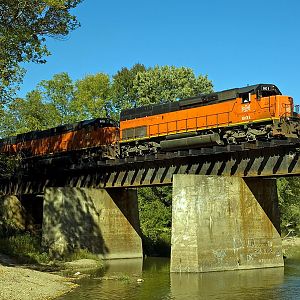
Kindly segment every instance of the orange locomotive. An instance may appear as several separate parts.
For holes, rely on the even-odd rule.
[[[160,151],[172,151],[182,149],[198,148],[216,145],[235,144],[252,141],[260,139],[265,140],[276,138],[298,137],[300,131],[298,115],[294,113],[293,99],[288,96],[283,96],[277,87],[272,84],[260,84],[203,95],[170,103],[153,105],[121,111],[120,132],[120,138],[121,152],[124,157]]]
[[[20,154],[25,158],[39,158],[58,157],[66,154],[70,157],[76,158],[84,156],[91,157],[97,156],[102,159],[107,158],[114,158],[119,155],[118,150],[119,130],[115,121],[108,119],[97,118],[92,120],[84,121],[72,124],[68,124],[41,131],[34,131],[3,139],[0,142],[0,152],[13,155]]]

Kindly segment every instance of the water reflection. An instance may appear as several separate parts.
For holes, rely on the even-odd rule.
[[[136,280],[131,279],[135,279],[142,277],[143,263],[143,259],[138,259],[125,259],[105,261],[105,265],[104,270],[102,270],[98,273],[94,274],[92,278],[83,279],[79,282],[80,286],[72,292],[59,298],[59,299],[70,300],[92,299],[94,300],[99,299],[103,300],[108,299],[133,299],[136,293],[133,284],[137,286]]]
[[[246,299],[279,299],[289,300],[296,299],[300,299],[300,259],[287,260],[284,268],[274,268],[238,271],[233,271],[193,274],[185,274],[169,273],[170,266],[169,259],[155,258],[149,258],[143,261],[141,260],[120,260],[107,263],[104,274],[98,274],[94,277],[80,281],[80,287],[69,294],[58,299],[63,300],[85,300],[94,299],[109,300],[113,299],[134,300],[182,300],[187,299],[191,300],[198,299]],[[142,283],[137,282],[137,278],[144,278]]]
[[[123,274],[142,276],[143,264],[143,259],[141,258],[138,258],[134,259],[120,259],[108,260],[105,262],[105,266],[104,270],[105,276],[117,276],[121,273]]]
[[[171,291],[172,299],[260,299],[261,295],[263,300],[269,297],[272,299],[279,299],[276,294],[273,293],[274,289],[281,285],[284,280],[284,268],[270,268],[268,269],[262,269],[238,271],[215,272],[211,273],[184,273],[186,274],[174,273],[170,273]]]

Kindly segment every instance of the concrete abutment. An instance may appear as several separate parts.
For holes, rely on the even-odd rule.
[[[136,189],[117,189],[111,190],[86,188],[57,187],[53,188],[47,188],[44,195],[43,220],[43,243],[53,255],[62,255],[67,252],[77,249],[86,249],[91,252],[96,254],[105,259],[128,258],[137,258],[142,257],[142,244],[140,234]]]
[[[174,175],[173,180],[172,235],[171,258],[171,272],[204,272],[275,267],[280,267],[284,265],[283,260],[281,239],[279,231],[279,217],[276,179],[253,178],[245,179],[238,177],[195,175]]]

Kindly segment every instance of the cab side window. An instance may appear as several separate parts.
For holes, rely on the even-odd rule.
[[[246,93],[242,94],[240,96],[242,99],[242,104],[249,103],[250,103],[250,95],[252,94]]]

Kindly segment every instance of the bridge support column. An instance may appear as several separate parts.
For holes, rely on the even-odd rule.
[[[282,246],[279,231],[279,220],[277,191],[275,179],[250,178],[246,179],[235,177],[196,175],[174,175],[173,180],[172,238],[171,257],[171,272],[203,272],[274,267],[283,266]]]
[[[47,188],[45,192],[44,199],[43,232],[43,244],[50,249],[50,253],[57,255],[62,255],[67,252],[77,249],[86,249],[91,252],[97,254],[104,259],[125,258],[133,258],[142,257],[142,245],[140,235],[136,190],[130,189],[115,189],[111,190],[82,188]]]

